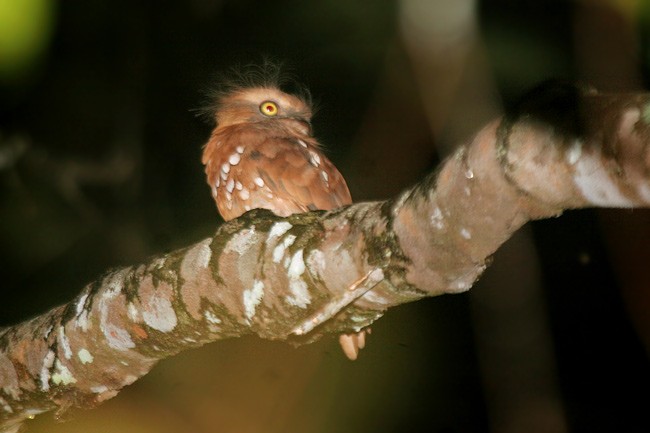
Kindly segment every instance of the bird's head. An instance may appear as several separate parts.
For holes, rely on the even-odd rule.
[[[282,69],[281,65],[266,58],[262,63],[254,63],[241,66],[235,66],[221,73],[214,87],[207,92],[208,104],[198,112],[215,123],[218,130],[232,125],[248,123],[263,123],[270,126],[282,126],[302,134],[311,135],[310,123],[313,111],[310,92]]]
[[[310,134],[311,130],[310,124],[312,113],[309,103],[304,99],[298,96],[286,93],[275,87],[264,86],[262,87],[240,88],[221,96],[218,101],[215,118],[219,128],[242,123],[261,122],[281,122],[291,128],[296,128],[304,134]]]

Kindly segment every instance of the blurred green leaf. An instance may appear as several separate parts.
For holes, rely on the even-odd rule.
[[[30,70],[42,54],[50,38],[53,22],[54,6],[52,0],[0,0],[0,81],[14,81]]]

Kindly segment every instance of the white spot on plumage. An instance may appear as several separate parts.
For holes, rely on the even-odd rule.
[[[221,171],[226,174],[230,172],[230,165],[228,163],[224,163],[221,167]]]
[[[243,200],[248,200],[250,197],[249,191],[246,189],[242,189],[239,193],[240,198]]]
[[[466,239],[468,240],[471,239],[471,232],[465,228],[462,228],[460,232],[461,236]]]
[[[306,143],[302,140],[299,139],[298,142],[302,147],[306,148],[308,147]]]
[[[242,190],[243,186],[241,182],[237,181],[236,180],[235,187],[236,189],[240,191]]]
[[[240,155],[237,153],[233,153],[235,154],[230,155],[229,160],[228,159],[229,164],[233,166],[237,165],[240,161]]]
[[[236,150],[239,154],[243,154],[244,150],[244,147],[242,146],[238,146],[237,145]]]
[[[313,166],[318,167],[321,161],[320,158],[320,156],[316,153],[312,151],[310,151],[310,162]]]
[[[327,172],[323,170],[321,172],[321,176],[324,181],[327,182],[329,181],[329,177]]]
[[[220,175],[220,177],[224,182],[228,177],[227,173],[225,173],[222,171]]]
[[[235,184],[234,180],[231,178],[227,181],[226,188],[228,193],[232,193],[234,188]]]
[[[253,180],[256,185],[261,188],[262,187],[264,187],[265,183],[263,179],[261,177],[257,177]]]

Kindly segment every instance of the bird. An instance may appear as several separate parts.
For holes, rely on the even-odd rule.
[[[214,123],[214,128],[203,150],[202,158],[208,183],[218,210],[225,221],[234,219],[253,209],[266,209],[281,217],[311,211],[336,209],[353,203],[345,178],[326,156],[320,143],[313,135],[311,122],[313,111],[309,90],[282,74],[280,65],[266,60],[264,63],[232,68],[226,76],[221,78],[220,85],[208,95],[212,101],[204,111]],[[365,346],[365,329],[355,334],[341,334],[338,340],[345,355],[353,361],[357,358],[359,350]],[[288,82],[294,83],[294,89],[285,91]]]

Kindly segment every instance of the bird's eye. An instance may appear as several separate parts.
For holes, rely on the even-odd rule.
[[[278,113],[278,108],[277,104],[271,101],[266,101],[261,104],[259,108],[262,114],[266,116],[271,117],[276,116]]]

